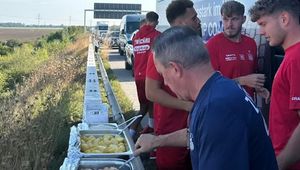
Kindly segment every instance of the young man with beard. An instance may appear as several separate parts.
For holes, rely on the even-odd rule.
[[[260,27],[260,34],[264,35],[269,42],[269,46],[276,46],[281,45],[285,51],[285,55],[283,61],[278,69],[273,81],[271,99],[269,124],[270,122],[270,135],[277,157],[278,166],[280,170],[300,170],[300,85],[300,34],[300,0],[258,0],[253,7],[249,10],[252,21],[257,23]]]
[[[222,76],[219,72],[214,71],[210,63],[209,55],[199,35],[189,27],[174,27],[167,30],[157,37],[153,48],[155,55],[155,66],[164,79],[164,83],[170,87],[180,99],[192,101],[195,103],[190,113],[189,120],[189,131],[183,129],[172,133],[159,135],[144,134],[137,140],[136,145],[135,155],[157,148],[168,146],[189,146],[191,155],[192,167],[195,170],[278,170],[274,152],[262,115],[251,99],[238,83]]]
[[[245,35],[241,34],[242,26],[246,19],[244,15],[245,8],[244,5],[239,2],[235,1],[227,1],[222,5],[221,10],[222,19],[224,28],[223,32],[216,35],[207,41],[207,46],[211,59],[211,63],[214,69],[221,72],[224,76],[228,78],[233,79],[243,86],[249,94],[253,97],[255,89],[258,94],[265,98],[269,98],[269,93],[267,89],[263,88],[265,80],[264,74],[257,74],[258,61],[257,60],[257,47],[255,41],[251,38]]]
[[[187,101],[179,99],[177,97],[170,89],[169,87],[164,84],[164,80],[162,76],[158,73],[155,67],[153,60],[153,56],[150,56],[147,64],[146,83],[146,94],[148,99],[154,103],[154,107],[153,111],[154,115],[154,130],[156,135],[161,135],[176,131],[187,127],[187,123],[188,113],[191,109],[193,104],[191,101]],[[171,27],[180,25],[181,26],[185,25],[190,27],[199,33],[201,30],[200,21],[194,8],[193,7],[193,2],[189,0],[174,0],[167,6],[166,13],[167,19]],[[189,152],[185,147],[178,148],[170,147],[162,147],[157,149],[156,154],[156,164],[158,170],[187,170],[191,169],[191,165],[190,161]]]

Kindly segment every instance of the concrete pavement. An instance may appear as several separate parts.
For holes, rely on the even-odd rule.
[[[139,110],[139,104],[137,96],[136,87],[132,74],[131,70],[126,70],[125,67],[125,62],[124,57],[126,56],[120,56],[118,52],[118,50],[109,50],[109,61],[110,67],[116,76],[120,83],[122,89],[130,100],[133,102],[133,109],[137,111]],[[145,170],[155,170],[155,160],[149,159],[146,155],[146,158],[142,158]],[[148,121],[148,114],[142,119],[141,124],[142,128],[143,128],[147,125]]]
[[[132,101],[134,110],[139,111],[139,103],[137,95],[136,86],[132,74],[131,70],[126,70],[125,67],[125,62],[124,57],[126,56],[120,56],[117,49],[110,49],[108,50],[109,54],[109,61],[110,67],[119,81],[122,89],[125,93],[128,98]],[[148,119],[148,114],[145,115],[141,122],[142,127],[144,127],[147,125]],[[101,49],[104,50],[106,49]]]
[[[126,70],[125,67],[125,62],[124,57],[126,56],[120,56],[117,49],[110,49],[108,50],[109,54],[109,61],[110,67],[116,76],[120,83],[122,89],[125,93],[128,98],[132,101],[134,110],[139,111],[139,103],[137,95],[136,86],[132,74],[131,70]],[[144,128],[147,124],[148,120],[148,114],[146,114],[142,120],[141,122],[141,126]]]
[[[134,80],[133,76],[132,78],[131,70],[126,70],[125,67],[124,56],[120,56],[117,49],[116,51],[115,49],[113,50],[109,50],[109,62],[110,66],[114,73],[117,77],[121,85],[121,87],[130,100],[133,102],[133,109],[138,111],[139,109],[139,104],[137,96],[136,86]]]

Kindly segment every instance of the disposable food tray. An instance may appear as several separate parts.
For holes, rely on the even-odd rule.
[[[82,158],[79,163],[77,170],[94,170],[103,169],[106,167],[115,167],[117,168],[124,164],[125,161],[127,161],[123,159],[113,158],[107,159],[109,158]],[[132,170],[134,169],[132,163],[129,162],[120,169],[118,170]]]
[[[118,129],[118,125],[115,123],[103,123],[99,124],[89,124],[89,128],[92,130],[111,130]]]
[[[131,156],[129,155],[133,155],[133,151],[129,143],[129,141],[127,137],[122,130],[118,129],[107,129],[105,130],[80,130],[79,133],[79,142],[80,144],[80,138],[84,136],[91,136],[98,137],[102,136],[106,134],[115,135],[119,135],[124,138],[125,148],[125,152],[113,153],[86,153],[81,151],[80,148],[81,148],[79,144],[79,148],[79,149],[83,157],[90,158],[120,158],[127,159]]]

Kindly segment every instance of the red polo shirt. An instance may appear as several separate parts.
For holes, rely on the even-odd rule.
[[[154,102],[154,109],[153,107],[154,115],[154,124],[155,124],[154,128],[156,135],[160,135],[170,133],[187,127],[188,112],[182,110],[174,109],[166,107]],[[157,156],[156,162],[159,169],[186,170],[191,169],[191,164],[189,155],[189,151],[184,147],[161,147],[157,149],[156,157]],[[164,85],[163,81],[163,77],[158,73],[155,67],[152,52],[149,57],[148,62],[146,76],[151,79],[159,81],[162,83],[162,89],[174,97],[176,95],[171,91],[169,87]]]
[[[299,77],[300,69],[300,42],[286,49],[284,59],[281,64],[274,78],[272,89],[270,109],[270,116],[269,120],[270,124],[270,134],[274,149],[275,149],[276,155],[278,155],[286,145],[291,136],[295,129],[300,123],[300,118],[297,112],[300,108],[300,75]],[[290,168],[294,170],[300,170],[300,161]]]
[[[151,51],[151,46],[156,37],[161,33],[152,26],[148,25],[145,25],[140,28],[140,29],[136,34],[133,39],[133,43],[134,59],[134,74],[135,80],[145,80],[146,74],[147,63],[149,54]]]
[[[207,42],[206,46],[209,52],[211,63],[214,69],[221,72],[225,77],[232,79],[250,74],[256,73],[258,64],[257,59],[257,47],[255,41],[251,38],[241,34],[241,42],[234,42],[225,37],[223,33],[219,33],[213,37]],[[254,88],[244,87],[251,96],[254,96]]]

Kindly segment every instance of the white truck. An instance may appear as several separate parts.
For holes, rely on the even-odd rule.
[[[96,33],[98,36],[99,37],[104,36],[101,34],[106,34],[108,31],[108,27],[109,29],[108,23],[104,22],[97,22],[96,29],[95,28],[96,32]]]

